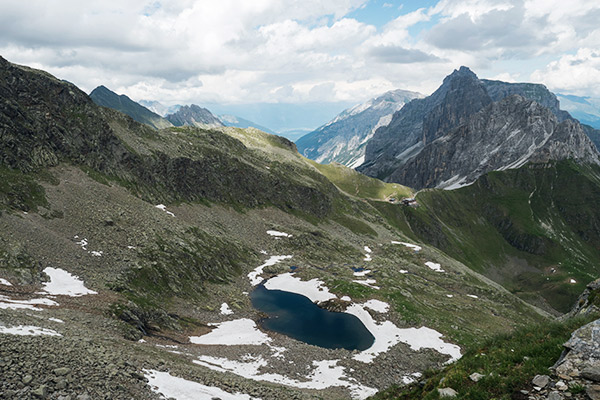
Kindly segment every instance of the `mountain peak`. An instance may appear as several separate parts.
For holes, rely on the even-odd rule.
[[[452,73],[444,78],[443,84],[456,80],[462,80],[466,79],[473,80],[478,80],[478,78],[476,74],[466,66],[462,66],[457,70],[455,69]]]
[[[182,106],[176,113],[167,115],[166,119],[176,126],[204,126],[219,127],[224,126],[222,122],[207,109],[194,104]]]
[[[158,129],[169,127],[171,124],[160,116],[134,101],[125,95],[119,95],[103,85],[100,85],[93,90],[89,95],[92,100],[98,105],[114,109],[128,115],[135,120]]]

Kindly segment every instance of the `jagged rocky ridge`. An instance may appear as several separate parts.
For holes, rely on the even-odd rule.
[[[171,122],[175,126],[185,126],[208,127],[220,127],[224,126],[222,122],[209,111],[208,109],[197,106],[199,105],[191,104],[193,105],[180,107],[175,113],[167,115],[166,119]]]
[[[417,188],[438,186],[443,183],[447,186],[458,183],[467,184],[485,172],[524,165],[538,150],[546,155],[542,158],[556,160],[571,157],[583,162],[597,162],[598,158],[592,143],[579,135],[586,132],[567,112],[560,110],[557,98],[542,85],[526,84],[513,84],[497,81],[481,80],[465,66],[445,78],[443,84],[429,97],[412,101],[396,114],[389,126],[378,129],[372,139],[367,143],[366,160],[359,170],[368,175],[413,186]],[[491,104],[513,95],[533,101],[550,112],[537,112],[536,118],[543,118],[536,123],[527,119],[505,114],[519,111],[522,106],[530,106],[525,103],[495,107]],[[571,121],[565,137],[575,135],[569,141],[577,143],[579,147],[566,152],[564,146],[547,146],[544,151],[537,147],[547,142],[539,140],[540,134],[549,139],[558,122]],[[489,147],[489,143],[503,143],[498,133],[510,136],[516,146]],[[502,129],[503,124],[512,124],[511,130]],[[455,138],[457,129],[461,130],[462,139]],[[513,160],[514,165],[502,164],[503,160]],[[493,121],[486,124],[482,119],[492,117]],[[490,160],[487,151],[495,151]],[[454,148],[444,148],[444,144],[454,145]],[[531,134],[538,138],[527,138]],[[455,154],[456,150],[465,154]],[[522,138],[517,144],[514,140]],[[478,137],[466,137],[473,134]]]
[[[480,176],[489,171],[519,168],[528,162],[538,162],[543,163],[553,160],[572,159],[585,163],[599,163],[598,153],[578,122],[568,119],[560,123],[550,109],[518,95],[511,95],[498,102],[493,103],[474,115],[464,124],[426,145],[420,153],[390,175],[390,181],[404,182],[408,186],[420,188],[429,187],[453,188],[472,183]]]
[[[152,141],[146,142],[133,139],[127,143],[116,133],[136,134],[151,139],[158,136],[156,131],[112,110],[99,108],[86,94],[70,83],[59,80],[44,72],[11,64],[0,57],[0,96],[5,100],[0,106],[0,165],[27,173],[66,162],[91,168],[132,186],[144,198],[153,201],[214,201],[253,207],[270,204],[288,210],[297,210],[324,217],[331,209],[335,188],[321,174],[302,171],[298,174],[264,169],[239,140],[213,131],[197,130],[197,136],[201,139],[196,152],[187,156],[175,151],[168,154],[162,149],[148,148]],[[282,146],[293,147],[292,143],[283,138],[274,137]]]
[[[126,95],[119,95],[104,86],[99,86],[92,91],[89,96],[98,105],[114,109],[128,115],[137,121],[158,129],[166,128],[172,126],[171,123],[162,117],[136,102],[132,100]]]
[[[424,97],[420,93],[402,90],[394,90],[344,111],[331,121],[299,139],[296,144],[301,154],[320,163],[327,163],[336,162],[353,168],[359,166],[364,160],[364,154],[367,141],[372,137],[374,133],[379,127],[386,126],[391,121],[393,114],[413,99]]]

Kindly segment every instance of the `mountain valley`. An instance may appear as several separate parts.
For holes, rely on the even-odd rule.
[[[453,362],[496,337],[536,326],[549,326],[576,304],[595,305],[593,290],[582,303],[580,295],[597,276],[600,259],[600,157],[583,126],[560,109],[556,97],[540,86],[481,80],[464,66],[445,79],[443,85],[428,98],[413,92],[391,92],[367,106],[355,108],[296,143],[254,128],[225,127],[208,109],[185,105],[165,119],[134,118],[138,108],[105,88],[90,97],[74,85],[39,70],[17,65],[0,58],[0,341],[0,398],[123,399],[187,398],[191,392],[224,399],[365,399],[394,385],[433,386],[431,372],[463,367]],[[368,348],[355,349],[319,347],[266,328],[266,312],[253,307],[252,294],[259,290],[288,292],[308,298],[314,307],[353,317],[374,337]],[[346,124],[356,127],[356,132],[337,141],[326,130]],[[382,113],[374,126],[358,119],[376,110]],[[326,143],[318,151],[310,146],[309,139]],[[344,165],[357,166],[364,150],[365,163],[355,170]],[[119,102],[98,104],[103,97]]]

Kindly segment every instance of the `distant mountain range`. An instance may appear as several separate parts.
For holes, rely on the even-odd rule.
[[[104,86],[99,86],[92,91],[89,95],[94,102],[99,105],[120,111],[128,115],[137,121],[153,127],[157,129],[160,129],[172,126],[172,125],[169,121],[136,102],[132,100],[126,95],[119,95]]]
[[[174,126],[190,126],[211,127],[230,126],[242,128],[253,127],[267,133],[277,134],[270,129],[245,119],[231,115],[222,115],[218,117],[213,114],[210,110],[193,104],[188,106],[177,105],[169,106],[168,107],[157,101],[141,100],[139,103],[132,100],[125,95],[119,95],[104,86],[99,86],[89,94],[96,104],[123,112],[131,117],[135,120],[158,129]]]
[[[241,128],[248,128],[252,127],[260,130],[267,133],[274,134],[278,134],[267,127],[265,127],[243,118],[231,115],[219,115],[218,117],[225,126],[229,126]]]
[[[145,107],[157,114],[162,115],[160,116],[165,117],[169,114],[172,114],[178,111],[182,106],[178,104],[171,106],[166,106],[157,101],[144,100],[140,100],[138,103]]]
[[[296,144],[301,154],[320,163],[327,163],[336,162],[353,168],[363,164],[366,143],[374,134],[378,128],[389,124],[394,113],[402,108],[405,104],[413,99],[425,96],[415,92],[400,90],[393,90],[366,102],[345,110],[331,121],[299,139]]]
[[[201,127],[205,126],[214,127],[225,126],[222,122],[207,109],[194,104],[180,107],[175,113],[167,115],[165,118],[175,126],[194,126]]]
[[[567,111],[575,118],[584,124],[586,124],[596,129],[600,129],[600,98],[582,97],[571,95],[557,94],[557,98],[560,100],[561,108]]]

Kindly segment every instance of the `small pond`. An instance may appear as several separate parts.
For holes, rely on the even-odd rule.
[[[297,294],[279,290],[268,290],[261,284],[250,295],[253,306],[270,316],[260,323],[263,328],[287,335],[295,339],[309,344],[331,349],[342,348],[349,350],[357,350],[361,351],[370,348],[374,341],[374,337],[357,317],[346,313],[332,312],[319,307],[304,296]]]

